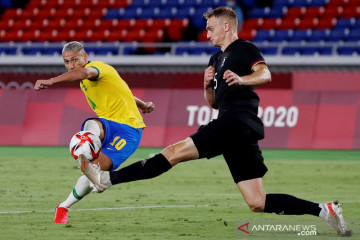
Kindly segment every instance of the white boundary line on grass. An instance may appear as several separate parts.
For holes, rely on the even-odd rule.
[[[165,208],[187,208],[208,207],[226,207],[241,206],[238,204],[232,204],[216,205],[204,204],[202,205],[178,205],[148,206],[133,206],[123,207],[107,208],[103,208],[83,209],[79,209],[71,210],[70,208],[70,211],[96,211],[115,210],[123,210],[140,209],[144,209]],[[35,210],[31,211],[8,211],[0,212],[0,214],[13,214],[32,213],[47,213],[56,211],[54,210],[42,210],[36,211],[38,210]],[[245,203],[241,205],[246,205]]]
[[[141,209],[145,209],[166,208],[189,208],[210,207],[230,207],[243,206],[247,206],[246,202],[241,204],[229,204],[213,205],[209,204],[189,205],[170,205],[148,206],[129,206],[125,207],[103,208],[81,209],[73,209],[75,210],[70,209],[69,211],[96,211],[117,210],[124,210]],[[13,214],[32,213],[48,213],[56,211],[54,210],[35,210],[29,211],[23,210],[25,211],[6,211],[0,212],[0,216],[2,214]],[[360,203],[360,201],[339,201],[342,203]],[[327,202],[325,201],[317,201],[320,202]]]

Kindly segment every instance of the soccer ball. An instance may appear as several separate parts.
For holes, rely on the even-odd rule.
[[[101,142],[100,138],[91,132],[87,131],[81,131],[77,133],[72,137],[72,138],[69,145],[70,152],[74,159],[77,160],[80,154],[82,154],[90,161],[95,160],[99,155],[101,151]]]

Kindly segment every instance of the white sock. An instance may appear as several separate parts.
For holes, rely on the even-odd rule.
[[[85,175],[82,175],[78,180],[73,190],[69,195],[67,199],[59,205],[59,207],[63,207],[67,209],[69,209],[71,206],[79,201],[85,196],[91,192],[90,183],[88,179]]]
[[[319,216],[319,217],[325,219],[326,221],[327,213],[327,206],[326,208],[325,204],[321,203],[320,205],[319,203],[319,206],[321,209]]]
[[[95,120],[87,120],[84,125],[84,131],[89,131],[93,133],[97,136],[100,137],[100,128],[98,124]]]

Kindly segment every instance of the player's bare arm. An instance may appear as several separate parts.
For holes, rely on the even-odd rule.
[[[213,66],[209,66],[209,67],[205,69],[204,76],[204,97],[205,99],[211,107],[217,109],[218,107],[215,100],[215,92],[213,88],[212,87],[212,82],[214,78],[215,73],[215,69]]]
[[[136,102],[137,107],[141,109],[142,111],[142,113],[149,113],[155,110],[155,105],[151,102],[145,102],[140,99],[136,97],[134,97]]]
[[[228,84],[230,86],[235,84],[236,85],[249,85],[254,86],[261,85],[266,83],[271,82],[271,74],[268,68],[265,64],[258,64],[253,67],[253,73],[249,75],[241,77],[239,76],[235,73],[230,70],[226,70],[224,73],[224,78]]]
[[[89,68],[77,68],[66,73],[60,75],[56,77],[48,79],[49,80],[37,80],[35,84],[34,89],[38,91],[39,90],[46,89],[53,85],[58,83],[65,82],[80,81],[86,79],[93,79],[98,77],[98,72],[95,68],[91,67],[87,67]]]

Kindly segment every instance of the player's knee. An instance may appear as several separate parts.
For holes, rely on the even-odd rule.
[[[252,201],[247,203],[251,211],[256,212],[264,212],[264,203],[261,201]]]
[[[181,157],[179,157],[178,148],[174,145],[172,145],[167,147],[161,152],[170,163],[173,166],[180,162],[181,161]]]
[[[85,131],[89,131],[93,133],[97,136],[102,140],[104,137],[104,131],[102,125],[102,124],[99,120],[93,119],[88,119],[84,124],[84,129]]]
[[[198,153],[196,148],[191,138],[188,138],[184,140],[175,144],[171,145],[166,148],[161,152],[170,163],[173,166],[180,162],[185,161],[196,159],[198,158]]]

